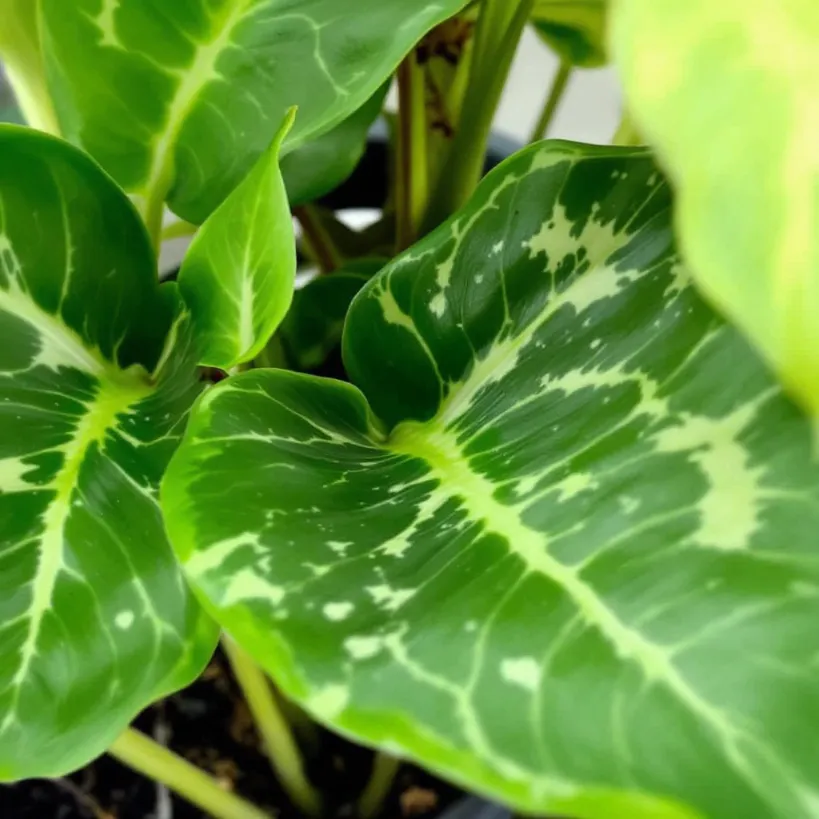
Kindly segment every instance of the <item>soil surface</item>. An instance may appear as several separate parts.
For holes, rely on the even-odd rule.
[[[232,677],[223,654],[219,651],[200,679],[190,687],[147,709],[135,720],[135,726],[217,778],[227,788],[240,794],[279,819],[300,819],[300,812],[293,808],[279,786],[261,749],[251,716]],[[204,819],[208,815],[106,755],[74,774],[58,780],[32,780],[0,787],[0,819]],[[372,754],[296,716],[310,776],[329,804],[328,816],[338,819],[355,819],[354,802],[369,777]],[[382,815],[384,819],[433,819],[463,794],[411,765],[402,766]]]

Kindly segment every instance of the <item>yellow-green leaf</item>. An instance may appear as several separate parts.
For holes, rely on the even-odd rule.
[[[641,131],[655,147],[678,189],[677,226],[682,248],[701,291],[751,338],[789,390],[815,416],[819,411],[819,4],[813,0],[758,0],[751,4],[737,0],[620,0],[614,13],[612,43],[633,115]]]

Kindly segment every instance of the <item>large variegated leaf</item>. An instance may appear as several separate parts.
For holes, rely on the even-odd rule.
[[[534,146],[493,171],[463,213],[380,272],[353,302],[345,330],[345,361],[355,386],[282,372],[255,371],[227,381],[203,398],[163,483],[163,504],[173,544],[204,601],[228,631],[309,711],[345,733],[414,759],[462,783],[531,811],[594,819],[681,815],[638,804],[652,795],[684,801],[713,819],[814,819],[819,801],[819,760],[813,716],[819,713],[815,663],[819,653],[819,467],[811,457],[809,423],[783,395],[744,340],[698,299],[673,247],[668,188],[642,149],[592,148],[557,142]]]
[[[813,415],[819,415],[819,92],[819,4],[812,0],[761,0],[750,5],[740,0],[620,0],[615,6],[612,42],[634,120],[659,154],[679,192],[677,220],[681,246],[702,293],[752,339],[787,387]]]
[[[572,65],[592,67],[607,63],[606,34],[609,0],[536,0],[533,12],[534,27],[542,38],[563,60]]]
[[[279,154],[282,142],[293,122],[296,110],[291,110],[273,142],[248,175],[208,219],[197,234],[183,261],[178,280],[181,293],[191,312],[202,364],[228,369],[248,361],[263,349],[285,315],[292,299],[297,261],[295,241],[287,196],[279,167]]]
[[[188,409],[199,390],[179,319],[173,324],[176,290],[156,285],[153,256],[142,225],[125,197],[90,160],[65,144],[23,128],[0,127],[0,780],[65,773],[101,752],[149,701],[191,680],[202,668],[213,646],[212,628],[184,582],[166,538],[157,499],[158,482],[175,447]]]
[[[42,0],[49,57],[65,133],[85,147],[128,191],[136,195],[151,223],[166,194],[175,213],[199,224],[220,203],[269,144],[287,108],[297,104],[300,114],[285,147],[292,149],[343,121],[373,96],[421,34],[466,4],[467,0],[196,0],[184,3],[149,0]]]

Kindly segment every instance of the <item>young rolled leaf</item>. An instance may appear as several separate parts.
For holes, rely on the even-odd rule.
[[[534,27],[543,40],[568,64],[585,67],[593,67],[604,65],[608,60],[606,44],[607,22],[609,0],[536,0],[533,15]]]
[[[363,106],[392,73],[403,56],[426,31],[464,6],[468,0],[388,0],[315,0],[306,4],[287,0],[234,0],[175,3],[157,0],[41,0],[52,76],[64,132],[88,150],[125,189],[136,196],[149,223],[155,223],[166,198],[177,215],[199,225],[240,181],[271,140],[287,108],[299,106],[299,117],[284,146],[287,152],[333,128]]]
[[[176,292],[156,285],[154,260],[143,227],[128,200],[92,161],[68,145],[28,129],[2,125],[0,129],[0,780],[63,774],[101,753],[139,710],[158,697],[191,681],[201,670],[214,646],[215,631],[187,588],[164,533],[157,497],[158,483],[181,432],[188,409],[199,390],[181,319],[174,320]]]
[[[613,16],[612,46],[623,78],[630,111],[642,134],[655,146],[678,191],[677,222],[681,246],[696,282],[706,297],[746,333],[794,396],[816,417],[819,413],[819,143],[816,126],[819,115],[819,4],[808,0],[775,0],[749,5],[739,1],[620,0]]]
[[[599,148],[552,141],[517,154],[487,178],[463,213],[385,268],[362,291],[351,307],[345,330],[345,361],[356,386],[283,372],[255,371],[225,382],[203,398],[164,480],[162,495],[171,540],[201,598],[225,628],[311,713],[344,733],[421,763],[448,777],[530,812],[600,819],[640,815],[633,806],[653,796],[676,800],[719,819],[812,819],[818,799],[819,764],[813,720],[819,701],[811,657],[819,656],[819,468],[810,457],[810,424],[782,393],[743,338],[700,300],[680,263],[672,238],[669,189],[643,149]]]
[[[279,167],[281,145],[293,123],[297,112],[292,108],[269,148],[242,182],[207,220],[194,239],[183,261],[178,280],[181,293],[190,310],[197,338],[201,364],[224,369],[232,368],[253,358],[266,344],[287,312],[292,299],[297,260],[294,233],[287,196]]]

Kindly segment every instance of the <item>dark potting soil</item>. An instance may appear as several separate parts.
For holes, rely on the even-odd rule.
[[[200,679],[190,687],[147,709],[135,720],[135,726],[218,779],[220,783],[268,811],[275,819],[300,819],[301,813],[292,807],[281,790],[260,747],[252,719],[222,654],[218,653]],[[208,815],[105,754],[82,770],[58,780],[29,780],[0,788],[0,819],[205,819]],[[303,742],[309,775],[327,800],[329,817],[355,819],[354,802],[369,777],[372,754],[310,723]],[[383,819],[434,819],[462,793],[409,764],[401,767],[383,813]]]

